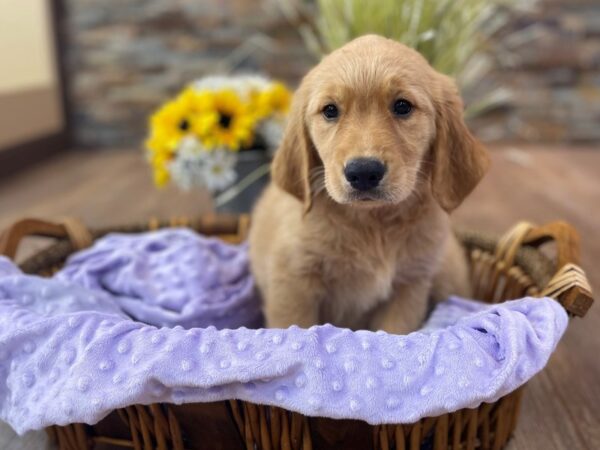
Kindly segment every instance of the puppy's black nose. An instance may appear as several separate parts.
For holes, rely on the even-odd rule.
[[[379,160],[372,158],[357,158],[349,161],[344,170],[345,177],[352,187],[360,191],[366,191],[371,189],[377,187],[384,176],[386,169],[385,165]]]

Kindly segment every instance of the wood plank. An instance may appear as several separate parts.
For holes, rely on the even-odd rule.
[[[595,292],[600,292],[600,272],[593,270],[600,255],[600,241],[597,237],[600,220],[600,210],[598,202],[600,195],[600,181],[597,174],[600,167],[600,152],[589,149],[553,149],[527,148],[526,152],[517,149],[494,153],[492,169],[484,181],[455,214],[455,221],[461,225],[501,232],[519,220],[527,219],[540,224],[559,219],[572,223],[581,234],[582,248],[582,262]],[[509,448],[514,450],[551,449],[561,450],[566,448],[595,449],[600,447],[600,362],[595,356],[600,349],[600,336],[596,331],[600,323],[600,308],[594,304],[585,319],[574,319],[546,369],[532,380],[525,391],[521,419]]]
[[[150,172],[141,151],[123,150],[104,151],[79,151],[62,155],[25,173],[3,180],[0,185],[0,230],[16,220],[26,216],[41,217],[49,219],[75,215],[91,226],[97,227],[140,222],[144,223],[152,217],[190,216],[194,217],[212,210],[212,203],[208,194],[203,191],[180,192],[172,186],[158,191],[153,185]],[[33,248],[47,244],[38,242]]]

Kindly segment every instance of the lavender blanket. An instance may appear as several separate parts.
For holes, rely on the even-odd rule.
[[[75,256],[53,280],[24,275],[8,260],[0,257],[0,417],[20,433],[54,424],[95,423],[116,408],[138,403],[168,402],[172,403],[201,402],[235,398],[279,406],[309,415],[360,419],[372,423],[411,423],[417,419],[495,400],[527,381],[545,365],[567,325],[567,315],[559,304],[550,299],[524,299],[491,306],[456,298],[439,305],[423,330],[402,337],[381,332],[352,331],[327,325],[301,329],[246,329],[261,320],[249,273],[245,246],[231,246],[178,229],[131,236],[111,235]]]

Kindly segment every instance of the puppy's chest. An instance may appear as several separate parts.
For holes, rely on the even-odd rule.
[[[343,313],[335,310],[351,310],[358,313],[370,310],[379,302],[388,299],[392,294],[394,285],[429,276],[433,249],[418,248],[409,236],[391,233],[387,235],[382,233],[364,241],[345,240],[329,249],[324,259],[322,275],[324,284],[330,296],[326,300],[333,315],[339,315]]]

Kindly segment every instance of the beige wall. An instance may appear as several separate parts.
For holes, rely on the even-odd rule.
[[[49,0],[0,0],[0,86],[0,149],[45,135],[59,130],[63,125],[60,106],[60,99],[56,71],[49,6]]]
[[[50,3],[46,0],[0,0],[0,52],[3,68],[0,72],[0,93],[16,91],[33,87],[49,86],[55,84],[56,80],[55,69],[52,56],[51,31],[48,8]]]

